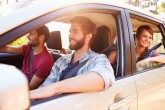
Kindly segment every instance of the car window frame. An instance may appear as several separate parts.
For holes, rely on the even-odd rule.
[[[9,31],[2,35],[1,39],[0,37],[0,41],[1,41],[2,38],[6,40],[7,38],[12,40],[2,41],[4,41],[4,43],[0,42],[0,45],[1,46],[2,46],[9,43],[10,42],[18,38],[31,30],[36,29],[42,25],[47,23],[67,13],[66,10],[70,10],[68,9],[70,8],[65,8],[63,9],[57,10],[54,12],[41,16],[40,17],[26,23],[14,29]],[[118,67],[120,70],[119,72],[121,72],[121,78],[120,76],[117,80],[125,77],[126,71],[129,71],[128,68],[126,70],[125,68],[125,66],[129,67],[129,62],[127,62],[127,66],[126,65],[125,62],[125,55],[127,52],[128,51],[124,52],[124,50],[128,50],[126,48],[130,48],[128,41],[129,43],[129,40],[127,38],[128,32],[126,20],[125,15],[124,9],[123,8],[119,8],[111,6],[104,7],[106,6],[104,5],[93,4],[93,7],[99,7],[99,9],[103,9],[108,10],[108,9],[112,10],[113,9],[120,12],[120,17],[122,18],[119,18],[118,24],[122,26],[118,27],[121,29],[119,31],[118,29],[118,34],[120,33],[122,35],[119,35],[121,37],[118,37],[119,47],[119,52],[121,53],[119,57],[120,59],[120,63],[117,64],[119,64]],[[80,4],[79,9],[81,9],[84,6],[85,8],[88,7],[92,8],[91,7],[92,4],[88,4],[90,5],[81,5]],[[71,7],[74,11],[74,6]],[[58,97],[54,97],[54,98],[50,100],[52,100]],[[43,102],[37,101],[41,103],[45,102],[44,100]],[[125,44],[127,44],[129,45],[125,46]],[[129,53],[130,53],[129,49],[128,49]],[[130,55],[126,56],[129,57],[129,56]],[[63,96],[62,94],[61,96]],[[45,19],[46,18],[48,19]]]
[[[155,18],[142,14],[141,13],[130,10],[127,10],[127,17],[130,22],[129,21],[129,25],[128,28],[129,26],[129,31],[131,34],[130,38],[131,40],[131,46],[132,44],[131,49],[131,54],[132,52],[131,56],[132,62],[131,61],[132,65],[132,75],[133,75],[145,72],[151,70],[156,69],[162,67],[160,66],[161,67],[151,68],[139,71],[136,71],[136,61],[135,48],[133,36],[133,31],[132,27],[131,20],[130,21],[131,14],[136,16],[140,19],[141,18],[143,18],[147,20],[147,19],[153,22],[154,23],[150,23],[153,24],[157,25],[160,30],[161,33],[163,38],[165,37],[164,33],[163,35],[164,30],[163,29],[163,24],[165,24],[161,21]],[[165,47],[165,44],[164,45]]]
[[[117,32],[120,33],[121,33],[119,40],[118,38],[119,46],[120,51],[119,49],[120,54],[119,59],[120,59],[118,65],[118,73],[122,74],[120,75],[122,76],[126,76],[124,75],[128,73],[125,71],[129,71],[129,63],[128,61],[126,65],[124,60],[125,56],[125,53],[129,53],[123,51],[124,49],[127,51],[126,48],[128,48],[130,47],[128,46],[124,47],[125,44],[129,44],[127,42],[127,40],[123,40],[123,38],[127,38],[128,37],[124,37],[128,35],[127,26],[125,16],[124,9],[122,8],[106,5],[100,4],[82,4],[80,5],[73,6],[69,7],[66,7],[62,9],[56,10],[52,12],[39,17],[30,21],[7,32],[2,35],[1,34],[0,41],[0,47],[5,45],[13,41],[22,36],[30,31],[34,29],[36,29],[45,24],[69,12],[76,11],[76,10],[91,9],[98,11],[98,9],[103,10],[112,10],[119,11],[121,16],[120,20],[119,25],[121,24],[120,31]],[[129,57],[126,58],[129,59]],[[97,10],[96,8],[97,6]],[[126,66],[126,70],[125,68]],[[74,8],[75,7],[77,8]]]

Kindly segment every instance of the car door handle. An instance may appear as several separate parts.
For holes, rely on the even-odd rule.
[[[128,104],[132,101],[132,96],[127,96],[125,97],[120,100],[116,102],[115,102],[108,107],[108,110],[112,110],[117,109],[124,106]]]

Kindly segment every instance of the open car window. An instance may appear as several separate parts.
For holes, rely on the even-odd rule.
[[[149,46],[148,47],[149,50],[153,50],[157,52],[156,53],[160,54],[164,54],[165,53],[164,42],[163,43],[164,39],[163,36],[164,36],[162,32],[160,26],[161,28],[161,24],[145,18],[136,16],[137,15],[132,15],[130,16],[131,18],[132,27],[133,35],[134,38],[133,38],[135,42],[135,48],[136,46],[136,42],[135,37],[137,32],[138,27],[143,25],[147,25],[151,27],[153,31],[153,37]],[[157,64],[157,62],[148,62],[145,66],[145,67],[140,65],[140,68],[139,66],[139,62],[138,64],[139,60],[138,62],[136,58],[136,67],[137,71],[143,70],[150,69],[158,67],[162,66],[160,65],[162,64]],[[135,56],[136,54],[136,49],[135,51]],[[143,60],[146,58],[145,56]],[[133,57],[135,58],[138,56]]]

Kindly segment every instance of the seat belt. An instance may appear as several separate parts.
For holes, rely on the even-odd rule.
[[[34,75],[32,71],[32,67],[33,59],[33,49],[31,47],[30,54],[30,76],[32,80],[33,75]]]
[[[88,59],[84,60],[84,61],[80,63],[66,74],[61,78],[60,77],[60,81],[66,79],[76,76],[77,73],[79,69],[85,65],[89,59]]]
[[[104,54],[108,56],[109,55],[111,50],[115,48],[115,47],[114,43],[113,45],[110,45],[100,52],[100,54]]]
[[[161,43],[160,43],[156,45],[150,49],[149,50],[145,56],[144,59],[149,57],[150,53],[154,50],[155,50],[161,46],[163,44]]]

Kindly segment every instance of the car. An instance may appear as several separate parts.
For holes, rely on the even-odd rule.
[[[5,15],[0,18],[0,47],[6,45],[25,35],[30,31],[39,27],[42,25],[46,24],[52,32],[55,31],[60,31],[62,40],[60,45],[68,51],[68,41],[66,40],[69,33],[69,20],[74,16],[84,16],[89,18],[95,23],[97,27],[104,25],[108,26],[111,31],[111,39],[116,46],[117,54],[117,65],[115,69],[115,74],[116,80],[114,85],[107,89],[101,91],[85,93],[75,93],[61,94],[47,98],[33,101],[30,101],[28,97],[29,90],[28,89],[27,79],[23,76],[19,70],[21,68],[23,56],[12,54],[0,53],[0,68],[4,71],[1,71],[0,78],[1,85],[0,88],[0,99],[5,103],[0,103],[1,110],[10,110],[8,109],[17,110],[27,109],[34,110],[50,110],[54,109],[61,110],[165,110],[165,85],[164,81],[165,77],[165,66],[163,65],[138,71],[136,69],[135,42],[134,38],[137,28],[141,25],[150,25],[154,31],[154,38],[150,48],[153,47],[161,42],[161,46],[156,50],[162,54],[165,54],[165,23],[162,19],[147,11],[125,4],[117,2],[98,0],[83,0],[71,1],[61,0],[57,1],[53,0],[45,1],[47,0],[40,0],[42,1],[35,2],[26,7]],[[98,47],[102,44],[102,39],[99,44],[93,46]],[[50,44],[60,42],[58,41],[54,41]],[[56,61],[60,56],[58,57],[54,57]],[[62,55],[59,52],[58,55]],[[2,86],[6,84],[6,87]],[[106,48],[102,50],[103,52]],[[62,26],[62,28],[58,27]]]

